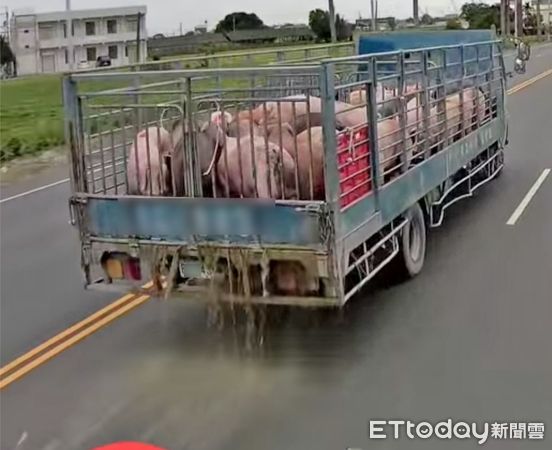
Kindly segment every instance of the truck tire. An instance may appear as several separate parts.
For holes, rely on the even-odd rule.
[[[418,202],[406,212],[405,217],[409,220],[403,229],[400,238],[400,250],[397,256],[400,273],[399,274],[402,279],[409,279],[418,275],[421,271],[424,265],[426,248],[426,225],[423,210]]]

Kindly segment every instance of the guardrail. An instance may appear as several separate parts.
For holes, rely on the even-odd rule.
[[[304,46],[282,47],[263,50],[244,50],[233,52],[226,52],[210,55],[200,55],[151,61],[120,66],[116,66],[79,70],[78,73],[108,72],[113,71],[122,72],[126,71],[133,72],[159,70],[176,70],[200,68],[227,68],[245,66],[260,66],[275,63],[283,63],[301,60],[314,60],[328,57],[349,56],[354,53],[354,42],[345,42],[347,43],[327,44]]]

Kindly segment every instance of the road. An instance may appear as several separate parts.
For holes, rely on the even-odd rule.
[[[152,300],[4,389],[1,395],[0,448],[24,450],[85,449],[123,439],[145,440],[170,449],[369,449],[458,449],[478,447],[474,440],[441,442],[437,440],[368,440],[369,419],[454,420],[500,422],[542,422],[552,427],[552,300],[552,239],[552,177],[547,178],[514,227],[505,223],[543,170],[552,166],[552,77],[548,77],[509,97],[510,143],[506,155],[507,165],[502,176],[469,201],[461,202],[450,210],[443,226],[430,235],[426,266],[420,277],[403,285],[389,286],[381,279],[351,303],[339,320],[322,319],[315,323],[305,314],[295,313],[287,321],[270,327],[262,353],[245,354],[229,329],[219,334],[205,328],[204,308],[181,301],[164,302]],[[64,183],[1,204],[1,361],[2,365],[115,299],[81,290],[76,237],[67,223],[68,184]],[[549,449],[550,428],[544,441],[488,441],[487,449]],[[520,82],[552,67],[552,47],[535,52],[527,74],[514,80]],[[2,199],[60,178],[47,171],[35,179],[3,188]]]

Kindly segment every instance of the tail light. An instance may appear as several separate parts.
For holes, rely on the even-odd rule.
[[[140,262],[139,258],[132,257],[126,253],[118,252],[106,252],[102,255],[101,264],[108,278],[112,280],[120,280],[124,279],[128,280],[139,281],[142,279]]]

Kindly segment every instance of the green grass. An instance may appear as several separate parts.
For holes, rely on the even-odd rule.
[[[61,77],[57,75],[49,75],[47,76],[36,76],[20,79],[4,81],[0,82],[0,160],[4,162],[16,157],[30,154],[62,144],[63,140]]]

